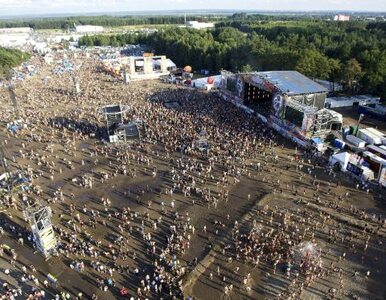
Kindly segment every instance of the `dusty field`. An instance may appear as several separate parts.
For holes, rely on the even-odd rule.
[[[357,126],[358,118],[359,118],[358,109],[356,108],[339,108],[337,109],[333,109],[335,110],[343,115],[344,119],[344,126]],[[386,124],[384,121],[367,116],[361,122],[361,128],[372,127],[376,128],[384,133],[386,133]]]
[[[31,168],[34,190],[26,195],[32,202],[35,198],[51,206],[54,216],[52,220],[61,243],[59,255],[46,261],[36,252],[28,238],[28,227],[21,215],[22,201],[16,193],[11,204],[3,197],[3,211],[0,221],[4,230],[0,240],[15,249],[18,255],[14,267],[7,253],[0,257],[0,281],[22,290],[17,299],[26,299],[36,282],[29,280],[22,282],[20,277],[34,274],[40,281],[38,288],[53,296],[64,292],[82,299],[118,299],[120,288],[125,287],[129,295],[141,299],[180,299],[190,297],[199,299],[386,299],[386,265],[385,192],[375,187],[356,187],[356,182],[340,174],[328,173],[323,160],[315,158],[283,140],[217,97],[157,82],[123,84],[112,80],[109,76],[96,72],[96,61],[79,57],[78,63],[83,63],[77,75],[81,82],[82,95],[75,98],[71,94],[71,78],[68,73],[57,77],[49,72],[52,67],[41,65],[39,75],[16,86],[20,116],[27,122],[27,128],[12,136],[5,126],[15,118],[6,89],[0,92],[1,115],[0,142],[6,151],[12,170]],[[102,143],[103,121],[96,108],[111,103],[129,104],[132,108],[129,117],[142,118],[148,127],[143,141],[118,148]],[[299,271],[292,256],[300,242],[311,241],[322,260],[321,269]],[[259,230],[256,253],[262,249],[257,265],[255,254],[243,255],[234,238],[240,233],[248,233],[254,225]],[[189,148],[202,128],[206,131],[211,148],[207,155]],[[182,106],[175,111],[164,108],[161,101],[178,100]],[[48,272],[57,277],[60,285],[41,285]],[[295,265],[289,273],[283,272],[288,261]],[[82,186],[87,178],[92,178],[92,187]],[[83,261],[84,270],[70,267]],[[17,241],[20,236],[25,238],[23,247]],[[115,239],[120,236],[123,241],[119,245]],[[114,282],[111,286],[105,282],[110,279]],[[10,275],[5,275],[5,269],[10,269]]]

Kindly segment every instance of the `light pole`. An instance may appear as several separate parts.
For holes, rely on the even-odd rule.
[[[358,117],[357,128],[355,136],[358,136],[359,129],[360,123],[364,117],[365,115],[364,114],[360,114],[359,119]]]

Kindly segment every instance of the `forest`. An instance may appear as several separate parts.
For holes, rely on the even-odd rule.
[[[214,30],[199,31],[192,29],[172,27],[149,35],[131,34],[108,36],[103,35],[95,36],[87,36],[81,39],[80,43],[87,46],[98,45],[121,45],[137,43],[145,44],[151,50],[158,54],[165,54],[181,66],[189,64],[196,70],[207,69],[214,73],[222,69],[245,72],[253,70],[263,71],[274,70],[296,70],[312,78],[324,79],[343,83],[350,93],[361,92],[371,93],[386,98],[386,28],[385,23],[357,21],[351,22],[337,22],[301,20],[279,21],[266,20],[260,21],[239,18],[231,19],[217,23]]]
[[[386,100],[386,23],[357,21],[349,22],[335,22],[320,20],[293,20],[283,21],[230,18],[224,21],[218,22],[214,30],[198,30],[174,27],[165,29],[149,35],[137,34],[85,36],[79,43],[86,46],[99,45],[121,45],[137,43],[145,44],[151,50],[158,54],[165,54],[180,66],[189,64],[196,70],[207,69],[214,73],[222,69],[245,72],[255,70],[259,71],[276,70],[296,70],[312,78],[324,79],[336,82],[343,83],[349,93],[364,92],[380,96]]]
[[[93,16],[74,16],[62,17],[18,19],[0,20],[0,28],[21,27],[30,27],[36,30],[43,29],[54,29],[69,30],[74,28],[74,24],[79,25],[96,25],[108,27],[128,26],[139,25],[163,25],[184,24],[185,19],[183,15],[179,15],[138,16],[113,16],[109,15]],[[289,16],[279,15],[275,16],[271,15],[258,15],[260,14],[248,15],[245,13],[236,13],[233,15],[227,17],[223,15],[188,15],[187,19],[205,22],[215,22],[228,20],[261,21],[284,20],[292,20],[302,18],[310,18],[306,15],[302,16]],[[324,18],[327,16],[321,16],[318,18]]]
[[[77,16],[54,18],[41,18],[27,19],[5,20],[0,20],[0,28],[21,27],[30,27],[36,30],[43,29],[56,29],[69,30],[74,28],[74,24],[79,25],[96,25],[108,27],[128,26],[135,25],[151,25],[174,24],[184,24],[184,16],[137,16],[139,17],[131,16],[112,16],[104,15],[102,16]],[[189,17],[189,20],[206,21],[218,20],[220,18],[208,15],[203,17],[195,16]]]
[[[24,61],[29,59],[29,54],[16,49],[11,49],[0,47],[0,79],[3,79],[7,77],[11,68],[18,66]]]

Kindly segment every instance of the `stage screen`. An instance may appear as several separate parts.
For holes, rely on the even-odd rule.
[[[292,106],[287,106],[286,108],[285,115],[285,119],[293,124],[298,127],[302,127],[303,123],[304,113],[291,107]]]

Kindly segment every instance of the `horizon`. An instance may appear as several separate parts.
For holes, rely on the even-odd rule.
[[[321,0],[316,3],[312,0],[299,0],[295,2],[290,0],[261,0],[258,4],[253,0],[245,0],[237,2],[233,0],[222,0],[222,7],[218,7],[217,1],[211,0],[201,0],[191,3],[186,0],[149,0],[143,3],[130,3],[132,0],[114,0],[107,2],[100,0],[58,0],[54,1],[48,0],[0,0],[0,18],[35,17],[44,16],[51,17],[63,15],[68,16],[97,15],[137,15],[174,13],[195,12],[211,12],[215,11],[219,12],[276,13],[332,13],[336,12],[359,13],[386,13],[386,1],[382,0],[369,0],[364,3],[354,0]]]
[[[386,11],[358,10],[245,10],[223,9],[196,9],[182,10],[184,9],[174,10],[166,9],[154,10],[148,9],[150,10],[126,11],[109,11],[87,12],[80,12],[44,13],[28,13],[20,14],[0,15],[0,19],[4,20],[27,19],[50,18],[75,17],[90,17],[105,16],[128,17],[165,16],[175,16],[187,14],[192,16],[203,15],[231,15],[235,13],[259,14],[266,15],[298,15],[305,14],[314,15],[312,14],[321,15],[326,15],[339,13],[352,14],[352,15],[359,14],[374,14],[379,15],[386,14]]]

